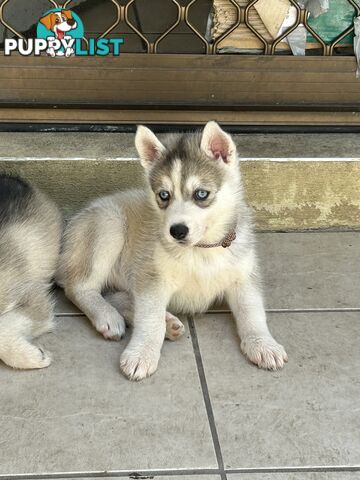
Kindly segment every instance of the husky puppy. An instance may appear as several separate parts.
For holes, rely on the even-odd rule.
[[[147,185],[144,189],[117,193],[94,201],[71,220],[66,231],[60,275],[67,296],[86,314],[97,330],[107,339],[120,339],[125,330],[124,318],[134,326],[131,340],[121,356],[120,365],[124,375],[133,380],[140,380],[154,373],[157,368],[164,337],[174,339],[183,333],[184,328],[180,320],[165,310],[192,314],[205,311],[217,299],[226,298],[234,315],[244,354],[259,367],[274,370],[283,366],[287,359],[285,349],[275,341],[268,330],[259,282],[249,210],[244,202],[236,147],[231,137],[214,122],[209,122],[201,133],[170,136],[162,142],[147,127],[139,126],[134,141],[146,173]],[[105,288],[118,292],[105,299],[102,294]]]
[[[59,209],[45,195],[20,178],[0,175],[0,360],[12,367],[22,369],[46,368],[51,362],[50,354],[31,343],[30,339],[51,330],[53,319],[53,304],[48,290],[57,267],[61,236],[62,223]]]

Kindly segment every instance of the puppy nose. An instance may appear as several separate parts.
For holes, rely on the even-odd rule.
[[[75,20],[73,19],[68,19],[67,22],[70,26],[73,26],[75,24]]]
[[[189,231],[189,228],[184,224],[175,224],[170,227],[170,232],[171,236],[177,240],[181,240],[185,239]]]

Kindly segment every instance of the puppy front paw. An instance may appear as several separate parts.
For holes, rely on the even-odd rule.
[[[288,358],[284,347],[276,342],[271,335],[263,336],[258,336],[250,334],[241,341],[241,349],[242,351],[252,363],[256,364],[260,368],[271,370],[281,369],[288,360]]]
[[[111,316],[107,316],[99,321],[97,321],[95,326],[97,331],[102,334],[105,339],[110,340],[118,341],[124,336],[126,327],[125,326],[125,322],[123,318],[120,314],[117,313]]]
[[[155,351],[144,346],[140,346],[139,348],[127,347],[120,357],[120,368],[124,375],[131,380],[138,381],[150,376],[156,371],[160,356],[160,351]]]

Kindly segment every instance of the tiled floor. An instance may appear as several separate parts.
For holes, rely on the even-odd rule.
[[[293,233],[289,234],[259,234],[258,239],[260,256],[262,260],[269,324],[274,336],[286,346],[290,361],[281,372],[264,372],[249,364],[241,354],[233,323],[228,313],[210,313],[187,324],[187,334],[177,342],[165,342],[158,373],[142,383],[131,383],[121,376],[117,360],[128,339],[118,343],[104,341],[90,326],[86,318],[60,295],[57,307],[58,330],[38,340],[53,354],[53,365],[44,371],[16,372],[0,364],[0,478],[69,478],[118,477],[199,480],[348,480],[360,480],[360,233]]]

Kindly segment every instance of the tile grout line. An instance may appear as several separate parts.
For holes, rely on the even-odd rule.
[[[0,480],[26,480],[67,479],[96,478],[105,479],[109,477],[113,477],[122,478],[126,477],[136,480],[148,480],[152,479],[156,476],[182,476],[205,475],[221,475],[220,469],[212,468],[200,468],[198,469],[169,469],[123,470],[91,471],[85,471],[44,473],[0,474]],[[360,465],[338,465],[328,466],[324,465],[312,466],[266,467],[230,468],[223,471],[228,474],[244,473],[251,473],[253,474],[266,473],[274,474],[279,473],[303,473],[320,472],[324,473],[329,472],[360,472]]]
[[[315,308],[292,308],[266,309],[266,313],[323,313],[332,313],[330,312],[339,313],[345,313],[358,312],[360,311],[360,307],[328,307],[330,308],[323,307]],[[59,312],[55,312],[55,317],[85,317],[86,315],[80,312],[65,312],[63,313]],[[230,314],[232,311],[225,309],[217,310],[210,310],[205,313],[207,314]]]
[[[360,229],[357,227],[351,228],[353,227],[330,227],[324,228],[319,229],[313,228],[308,229],[286,230],[263,230],[259,229],[255,230],[256,236],[263,235],[269,235],[276,234],[286,235],[291,234],[289,235],[300,234],[318,234],[316,235],[325,234],[337,234],[360,233]]]
[[[194,320],[192,316],[187,317],[192,344],[202,391],[205,406],[214,447],[220,474],[222,480],[227,480],[221,448],[217,430],[213,411],[209,392],[205,372],[201,354]]]
[[[317,308],[315,307],[312,308],[283,308],[275,309],[277,308],[272,309],[270,308],[265,310],[268,314],[277,313],[323,313],[321,312],[328,313],[332,313],[330,312],[339,313],[360,312],[360,307],[328,307],[330,308],[322,307]],[[225,313],[230,314],[232,310],[226,309],[217,310],[208,310],[205,314],[223,314]]]
[[[81,479],[96,478],[105,479],[109,477],[123,478],[125,477],[136,480],[148,480],[152,479],[156,476],[181,476],[204,475],[220,475],[220,470],[215,468],[211,469],[203,469],[168,469],[122,470],[87,471],[74,471],[46,473],[12,474],[0,474],[0,480],[23,480],[68,479]]]
[[[269,467],[263,467],[235,468],[227,469],[226,472],[227,474],[248,473],[268,473],[272,474],[281,473],[314,473],[343,472],[360,472],[360,465],[337,465],[329,466],[323,465],[325,466],[309,466]]]

